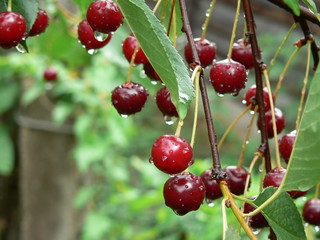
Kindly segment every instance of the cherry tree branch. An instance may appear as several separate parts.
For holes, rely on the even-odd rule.
[[[251,44],[252,52],[254,56],[254,65],[256,85],[256,98],[259,108],[258,107],[259,113],[259,117],[261,136],[261,145],[259,150],[263,155],[265,159],[265,164],[266,172],[268,172],[272,169],[271,163],[270,152],[268,140],[267,126],[265,116],[265,111],[263,91],[262,69],[264,66],[261,60],[261,56],[259,48],[255,31],[255,23],[252,11],[250,0],[242,0],[243,7],[245,15],[248,32],[247,31],[247,36],[249,39]]]

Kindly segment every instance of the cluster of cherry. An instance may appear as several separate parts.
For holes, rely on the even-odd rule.
[[[12,11],[6,11],[0,13],[0,46],[5,49],[7,49],[18,46],[20,42],[30,37],[38,35],[44,32],[48,26],[49,20],[48,16],[45,10],[39,9],[36,19],[31,28],[30,31],[27,31],[27,24],[25,19],[20,13]]]

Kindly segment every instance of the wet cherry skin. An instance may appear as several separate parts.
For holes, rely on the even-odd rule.
[[[302,214],[304,221],[310,224],[318,226],[320,225],[320,199],[316,198],[311,198],[313,199],[308,200],[305,204],[302,211]]]
[[[132,35],[131,35],[125,39],[122,46],[123,53],[126,58],[129,61],[127,62],[131,62],[131,59],[137,46],[139,45],[137,39]],[[134,62],[136,64],[144,64],[149,62],[145,54],[142,49],[140,47],[135,57]]]
[[[250,69],[254,67],[254,57],[252,53],[251,43],[246,42],[242,39],[239,39],[238,41],[233,44],[231,57],[233,60],[238,62],[242,64],[247,68],[245,69]]]
[[[208,169],[204,171],[200,176],[205,186],[206,190],[206,195],[205,195],[207,200],[211,201],[219,198],[222,197],[222,193],[218,183],[215,179],[213,179],[211,175],[212,169]]]
[[[259,213],[250,218],[249,223],[251,227],[256,229],[261,228],[268,227],[269,225],[267,221],[263,215],[261,214],[263,213]],[[246,202],[244,206],[244,213],[249,213],[255,210],[255,207],[250,204]],[[253,196],[248,199],[253,200],[257,197],[257,196]]]
[[[285,121],[285,116],[282,111],[278,108],[275,108],[275,118],[277,130],[277,134],[281,133],[282,131],[285,127],[286,119]],[[268,134],[268,138],[273,138],[274,136],[272,120],[272,114],[271,110],[268,110],[265,114],[267,129]],[[260,130],[261,128],[260,119],[259,121],[258,119],[257,125]]]
[[[192,159],[193,155],[193,149],[187,141],[180,137],[173,135],[163,135],[156,140],[153,145],[152,148],[150,161],[154,163],[157,168],[165,173],[172,174],[176,174],[181,172],[187,168],[193,163]]]
[[[28,36],[35,36],[40,34],[44,32],[48,26],[49,22],[49,18],[45,10],[41,9],[39,9],[38,12],[37,17],[31,29],[28,34]]]
[[[44,72],[43,74],[43,78],[47,81],[49,82],[53,82],[57,80],[58,74],[57,68],[56,70],[54,67],[47,67]]]
[[[296,130],[293,131],[283,136],[282,137],[279,141],[279,150],[280,154],[285,161],[287,163],[288,163],[292,152],[293,147],[296,137]]]
[[[248,175],[248,171],[242,167],[234,166],[229,166],[225,168],[225,169],[227,176],[226,180],[229,188],[232,193],[236,195],[240,195],[244,193],[246,180]]]
[[[256,85],[254,84],[248,89],[242,99],[242,102],[248,106],[251,104],[251,110],[254,110],[257,104],[256,97]],[[270,101],[267,87],[264,87],[263,89],[264,107],[265,111],[271,110],[270,109]]]
[[[165,116],[174,117],[178,117],[178,113],[175,106],[173,104],[170,97],[170,93],[168,89],[166,87],[162,87],[164,88],[159,89],[156,95],[156,103],[159,109],[163,114]]]
[[[212,64],[212,63],[215,58],[216,53],[216,49],[215,44],[211,42],[206,39],[197,38],[195,39],[194,40],[196,49],[199,56],[199,59],[202,67],[206,67]],[[192,52],[189,42],[185,47],[184,52],[186,60],[189,64],[192,64],[193,62]]]
[[[162,82],[161,78],[160,77],[156,72],[152,65],[148,62],[148,63],[143,64],[143,69],[145,73],[150,79]]]
[[[179,174],[172,177],[167,180],[164,186],[163,193],[166,205],[172,209],[176,214],[181,216],[187,214],[188,212],[198,210],[203,201],[205,196],[205,188],[204,184],[201,179],[201,178],[191,173],[182,173],[184,174]]]

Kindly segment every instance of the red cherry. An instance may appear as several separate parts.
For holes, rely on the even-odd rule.
[[[197,38],[195,39],[194,40],[196,49],[199,56],[199,59],[202,67],[206,67],[212,64],[216,54],[216,49],[215,44],[211,42],[206,39]],[[186,60],[189,64],[193,63],[193,60],[191,47],[189,43],[185,46],[184,52]]]
[[[247,68],[245,69],[250,69],[254,67],[254,57],[252,53],[252,50],[251,45],[249,42],[245,42],[243,39],[239,39],[236,43],[233,44],[232,50],[232,54],[231,58],[235,61],[236,61],[242,64]]]
[[[138,42],[134,36],[132,35],[131,35],[125,39],[122,46],[124,55],[129,62],[131,62],[131,59],[138,44]],[[142,49],[140,47],[135,57],[134,62],[136,64],[141,64],[147,63],[149,62],[145,54]]]
[[[143,69],[145,73],[150,79],[162,82],[161,78],[160,77],[156,72],[151,64],[149,62],[144,64],[143,65]]]
[[[49,18],[45,10],[41,9],[39,9],[38,12],[37,17],[28,35],[29,36],[33,36],[38,35],[44,32],[46,29],[49,23]]]
[[[204,199],[205,193],[205,187],[200,177],[190,173],[183,173],[170,178],[167,180],[164,186],[163,193],[166,205],[172,209],[177,215],[184,215],[191,211],[198,210]]]
[[[261,228],[268,227],[269,225],[267,221],[263,215],[261,214],[263,213],[259,213],[250,218],[249,222],[251,227],[257,229],[257,228]],[[255,207],[250,204],[246,202],[244,206],[244,213],[249,213],[255,210]],[[249,198],[250,200],[254,200],[257,196],[254,196]]]
[[[236,195],[240,195],[244,193],[246,180],[248,175],[248,174],[247,170],[241,167],[235,166],[229,166],[225,168],[225,169],[227,176],[226,180],[228,185],[231,192]]]
[[[215,63],[212,67],[210,71],[210,80],[212,85],[215,89],[218,94],[223,94],[230,93],[237,96],[240,90],[245,87],[245,83],[247,79],[247,75],[245,67],[239,63],[229,59],[226,59]]]
[[[175,106],[173,104],[170,97],[170,93],[168,89],[166,87],[162,87],[164,88],[159,89],[156,95],[156,103],[159,109],[163,114],[163,115],[171,117],[178,117],[178,113]]]
[[[26,21],[22,15],[16,12],[1,12],[0,15],[0,46],[7,49],[8,48],[14,47],[18,45],[20,41],[22,41],[27,29]]]
[[[257,104],[257,102],[255,98],[256,96],[256,85],[252,85],[247,91],[243,97],[242,100],[242,102],[248,106],[251,104],[252,104],[251,110],[254,110]],[[264,103],[265,111],[268,111],[270,108],[270,101],[267,87],[264,87],[263,90]]]
[[[53,67],[47,67],[44,72],[43,75],[44,79],[49,82],[53,82],[57,80],[58,74],[57,70]]]
[[[264,188],[271,186],[275,187],[279,187],[286,172],[286,170],[287,169],[278,167],[273,169],[266,174],[264,178],[263,185]],[[306,191],[288,191],[288,193],[291,197],[295,199],[304,195],[308,192]]]
[[[141,85],[137,83],[131,82],[127,82],[115,88],[112,92],[112,103],[120,115],[125,116],[130,115],[135,113],[140,112],[143,107],[144,106],[148,96],[146,89]]]
[[[296,137],[296,130],[293,131],[283,136],[279,141],[279,151],[282,157],[285,161],[287,163],[288,163],[290,158],[293,147]]]
[[[218,183],[215,179],[213,179],[211,174],[212,170],[213,169],[207,169],[200,176],[205,186],[206,190],[206,197],[207,201],[211,201],[219,198],[222,197],[222,193]]]
[[[156,140],[152,146],[151,157],[150,159],[158,169],[166,173],[171,174],[176,174],[181,172],[193,163],[192,159],[193,155],[193,151],[192,148],[188,142],[182,138],[172,135],[163,135]]]
[[[84,45],[87,50],[94,49],[98,49],[103,47],[111,40],[112,34],[113,33],[109,33],[108,37],[104,40],[103,41],[99,41],[95,38],[94,33],[94,32],[91,27],[88,23],[87,20],[82,20],[78,26],[78,37],[82,45]]]
[[[92,2],[89,6],[87,12],[87,20],[90,25],[94,31],[97,31],[103,33],[109,33],[117,30],[120,25],[122,24],[123,20],[123,16],[119,7],[118,4],[110,0],[99,0]]]
[[[314,198],[309,200],[305,203],[305,204],[302,211],[302,214],[304,221],[310,224],[319,226],[320,224],[320,199],[316,198]]]
[[[285,126],[286,120],[285,122],[285,117],[281,110],[277,108],[275,108],[275,118],[277,130],[277,134],[281,133]],[[270,110],[265,113],[265,114],[267,129],[268,134],[268,138],[273,138],[274,136],[272,120],[272,114],[271,110]],[[258,122],[258,128],[261,129],[261,125],[259,119]]]

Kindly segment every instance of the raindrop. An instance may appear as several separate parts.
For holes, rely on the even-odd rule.
[[[161,160],[164,161],[165,161],[169,158],[166,156],[162,156]]]
[[[257,133],[260,134],[261,132],[261,130],[257,130]]]
[[[22,44],[18,44],[16,47],[16,50],[21,53],[27,53],[27,51],[23,45]]]
[[[239,92],[237,91],[235,92],[234,93],[233,91],[232,96],[238,96],[239,94]]]
[[[171,125],[174,124],[174,119],[173,121],[172,117],[165,115],[164,118],[164,120],[167,125]]]
[[[53,84],[50,82],[49,82],[45,84],[45,89],[47,90],[51,90],[53,88]]]
[[[185,188],[188,189],[190,187],[187,185],[185,185]]]
[[[216,94],[220,97],[224,97],[224,94],[220,93],[218,93]]]
[[[123,118],[127,118],[129,116],[126,114],[121,114],[119,115]]]
[[[250,110],[250,114],[252,115],[256,112],[254,110]]]
[[[205,200],[209,207],[213,207],[215,205],[212,199],[210,199],[206,198]]]
[[[102,33],[98,31],[94,31],[94,35],[95,39],[102,42],[103,41],[108,37],[108,34]]]
[[[92,55],[98,52],[97,51],[96,49],[90,49],[86,52],[88,52],[88,54]]]
[[[210,14],[210,10],[209,8],[206,12],[205,16],[206,15],[207,18]]]
[[[242,103],[245,104],[248,102],[246,100],[242,100]]]
[[[320,227],[319,226],[315,226],[314,228],[316,233],[318,233],[320,231]]]
[[[258,235],[259,234],[261,230],[259,229],[251,229],[253,230],[253,234],[256,235]]]
[[[150,157],[149,159],[149,163],[152,164],[154,164],[153,157]]]
[[[249,144],[249,141],[244,142],[247,144]]]
[[[150,81],[152,85],[157,85],[158,83],[158,81],[154,80],[152,80]]]

